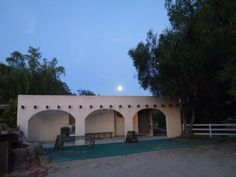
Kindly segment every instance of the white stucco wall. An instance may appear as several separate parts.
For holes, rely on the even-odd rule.
[[[167,133],[167,137],[178,137],[175,135],[181,135],[181,125],[180,110],[176,109],[171,109],[173,110],[170,110],[165,114],[166,118],[166,125]]]
[[[57,138],[55,137],[60,134],[60,128],[63,127],[71,127],[69,124],[69,114],[65,112],[51,111],[44,111],[46,112],[41,112],[33,116],[29,121],[29,137],[28,137],[30,141],[53,141]]]
[[[139,133],[138,124],[138,114],[135,114],[135,115],[133,119],[133,123],[134,131],[138,133]]]
[[[75,131],[75,136],[84,136],[86,131],[85,128],[85,121],[87,117],[90,114],[95,111],[105,109],[110,109],[117,111],[123,115],[124,119],[124,135],[129,131],[134,130],[135,126],[133,120],[133,118],[138,111],[145,109],[157,109],[161,111],[166,115],[167,129],[167,136],[171,138],[181,136],[181,128],[180,109],[177,102],[166,98],[153,97],[149,96],[63,96],[33,95],[19,95],[18,97],[17,120],[17,124],[24,133],[26,138],[29,138],[28,133],[29,125],[29,121],[31,117],[39,112],[47,110],[59,110],[67,112],[71,114],[76,120]],[[38,107],[34,109],[34,105]]]
[[[113,132],[113,134],[115,130],[114,123],[115,119],[114,118],[114,111],[112,110],[100,110],[92,113],[85,119],[85,133],[91,133],[108,132]]]
[[[117,114],[115,117],[115,136],[124,136],[124,117],[119,117]]]

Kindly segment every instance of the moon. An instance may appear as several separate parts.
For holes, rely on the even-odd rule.
[[[123,92],[123,86],[122,85],[118,85],[117,87],[117,91],[121,92],[122,90]]]

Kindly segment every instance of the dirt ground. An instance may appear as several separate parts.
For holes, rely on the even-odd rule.
[[[148,152],[121,156],[102,158],[84,160],[70,161],[58,163],[51,163],[48,167],[48,177],[64,177],[68,176],[73,177],[90,177],[94,176],[99,177],[145,177],[143,176],[150,177],[236,177],[236,140],[228,142],[220,143],[212,145],[205,145],[188,148],[183,148],[171,150],[165,150]]]

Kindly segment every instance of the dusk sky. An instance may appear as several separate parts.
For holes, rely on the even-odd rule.
[[[66,75],[60,78],[67,83],[71,90],[76,93],[76,89],[88,89],[100,95],[135,95],[139,96],[146,95],[150,95],[149,91],[144,91],[139,85],[136,77],[137,73],[133,65],[132,60],[128,55],[128,50],[135,47],[139,41],[145,41],[146,35],[149,29],[153,29],[159,35],[169,24],[167,14],[164,5],[164,0],[0,0],[0,20],[1,24],[0,33],[0,62],[5,63],[5,58],[9,56],[11,52],[16,50],[25,54],[30,46],[37,48],[40,47],[43,57],[50,59],[54,57],[58,58],[58,65],[64,66],[66,71]]]

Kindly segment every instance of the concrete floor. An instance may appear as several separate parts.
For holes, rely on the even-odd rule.
[[[41,166],[33,164],[28,168],[17,170],[6,176],[9,177],[20,177],[35,176],[35,173],[44,175],[41,176],[54,177],[65,177],[69,176],[74,177],[89,177],[93,176],[100,177],[122,177],[126,176],[133,177],[141,177],[145,176],[150,177],[235,177],[236,151],[236,139],[229,139],[215,144],[203,145],[167,150],[160,150],[140,153],[125,155],[92,159],[68,161],[62,163],[54,162],[47,165]]]
[[[83,160],[71,161],[60,163],[50,163],[48,170],[48,177],[63,177],[70,176],[89,177],[93,176],[100,177],[122,177],[126,176],[133,177],[141,177],[145,176],[150,177],[217,177],[235,177],[236,151],[236,141],[231,142],[225,142],[217,144],[197,146],[169,150],[155,151],[120,156],[101,158]]]

